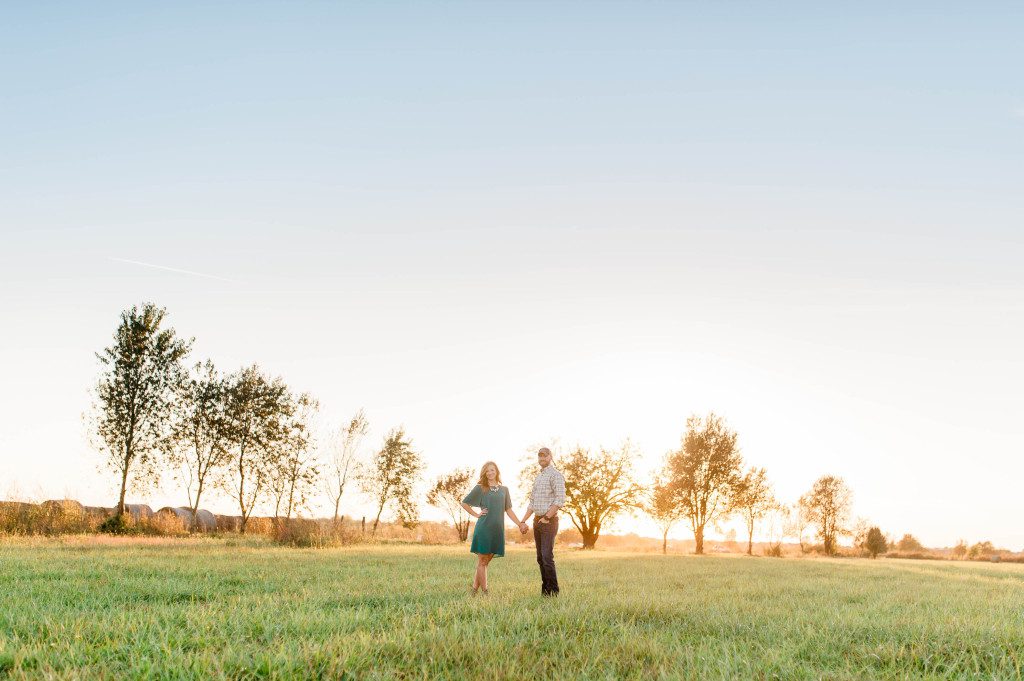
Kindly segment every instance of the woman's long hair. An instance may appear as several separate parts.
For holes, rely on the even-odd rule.
[[[500,470],[494,461],[488,461],[483,464],[480,473],[478,483],[481,487],[489,490],[490,488],[487,478],[486,471],[489,466],[495,466],[496,474],[495,480],[497,485],[501,485],[501,477]]]

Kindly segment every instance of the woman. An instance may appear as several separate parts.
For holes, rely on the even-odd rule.
[[[487,595],[487,566],[494,556],[504,557],[505,530],[502,514],[505,513],[522,530],[525,526],[517,517],[513,510],[508,488],[501,485],[500,471],[495,463],[490,461],[483,464],[478,483],[464,499],[461,506],[471,515],[478,519],[474,531],[471,546],[471,552],[478,555],[478,561],[471,589],[474,596],[480,588]],[[479,513],[474,511],[474,507],[479,508]]]

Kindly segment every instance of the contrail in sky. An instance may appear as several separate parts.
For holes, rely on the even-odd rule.
[[[132,264],[152,268],[178,273],[212,279],[232,283],[234,283],[233,280],[213,275],[207,274],[181,269],[132,260],[113,257],[107,258],[113,261]]]

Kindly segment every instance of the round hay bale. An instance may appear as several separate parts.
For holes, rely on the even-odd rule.
[[[102,507],[84,506],[85,512],[89,516],[103,520],[110,517],[115,513],[113,508]]]
[[[13,501],[0,502],[0,532],[7,533],[18,533],[31,532],[33,528],[33,520],[39,513],[39,509],[35,504]]]
[[[80,502],[69,499],[61,499],[59,500],[48,500],[41,503],[38,508],[40,512],[39,521],[35,530],[47,534],[59,534],[85,532],[89,530],[89,520],[84,507]]]
[[[204,532],[208,532],[217,530],[218,526],[217,518],[210,511],[202,509],[197,509],[195,520],[196,522],[196,530]]]
[[[217,529],[222,532],[235,532],[239,531],[241,519],[237,516],[230,516],[217,514],[215,517]]]
[[[267,517],[250,517],[247,522],[246,529],[246,533],[251,534],[272,535],[274,531],[274,519]]]
[[[48,500],[41,503],[40,507],[46,509],[47,511],[60,513],[66,515],[71,515],[80,516],[85,515],[85,508],[79,501],[68,499],[62,499],[58,500]]]
[[[134,522],[139,522],[151,519],[154,514],[152,509],[149,505],[143,504],[125,504],[125,513],[129,515]]]
[[[192,515],[190,509],[185,509],[173,507],[163,507],[156,512],[150,522],[153,527],[162,533],[175,534],[186,532],[190,530],[192,521]]]

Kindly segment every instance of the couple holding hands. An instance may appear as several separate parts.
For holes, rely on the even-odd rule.
[[[478,519],[473,533],[471,552],[479,556],[472,585],[472,595],[481,590],[487,595],[487,567],[495,556],[504,557],[505,531],[503,514],[507,514],[524,535],[528,531],[527,520],[535,514],[534,535],[537,558],[542,580],[542,596],[557,596],[559,589],[552,550],[558,530],[558,512],[565,502],[565,479],[552,464],[552,453],[546,446],[538,451],[537,458],[540,469],[533,485],[528,506],[521,521],[514,512],[508,488],[501,484],[500,472],[494,461],[483,464],[478,483],[463,500],[462,505],[468,513]]]

